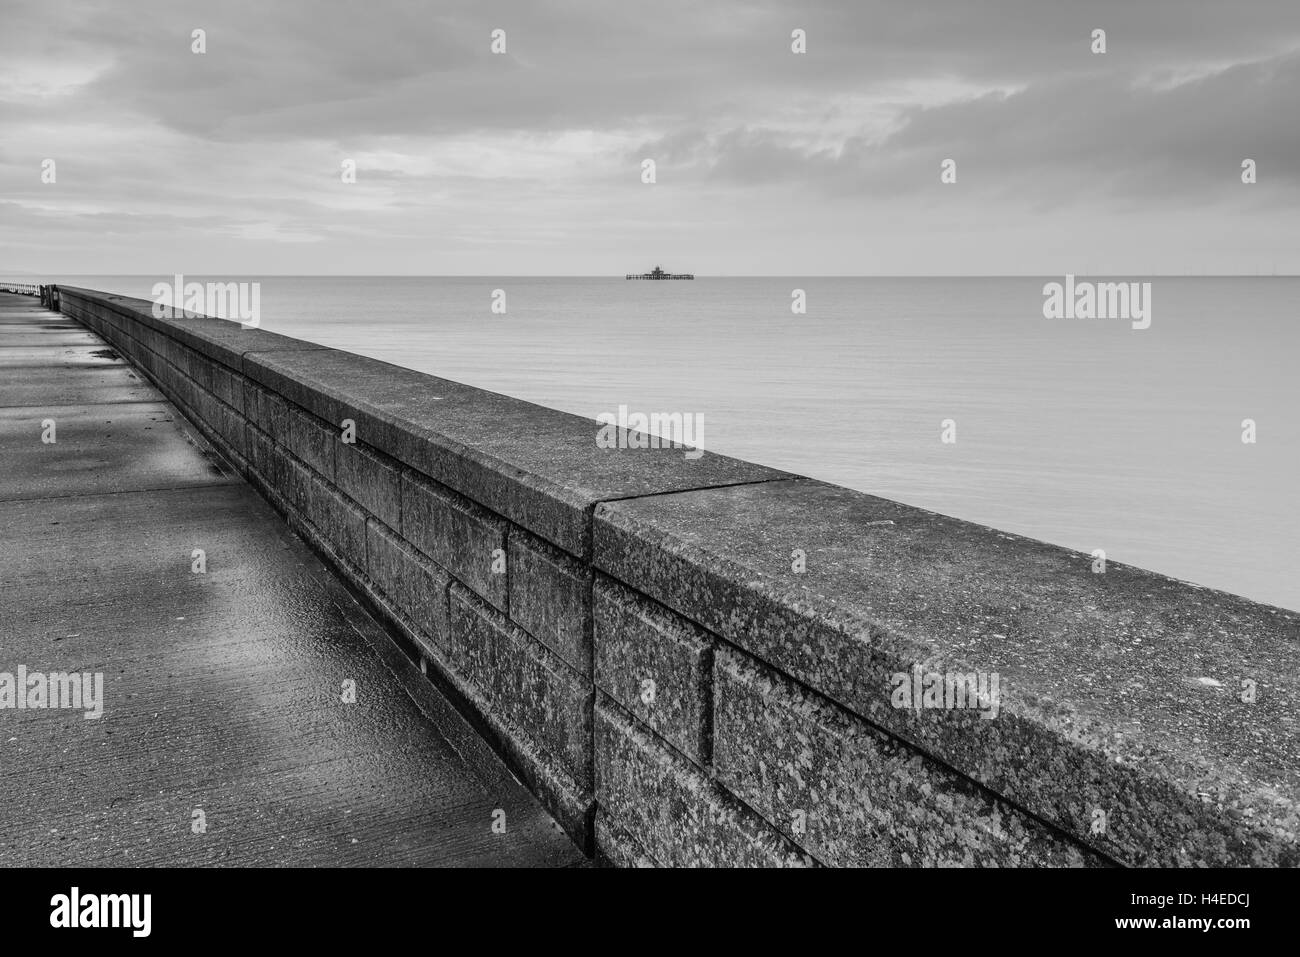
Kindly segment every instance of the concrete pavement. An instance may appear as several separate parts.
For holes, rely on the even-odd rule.
[[[0,771],[6,800],[0,803],[0,865],[576,865],[583,856],[456,711],[436,692],[318,558],[147,381],[92,332],[26,297],[0,293]],[[21,669],[29,676],[69,673],[103,676],[102,717],[89,719],[77,708],[17,707],[16,696],[37,704],[30,688],[15,687]]]

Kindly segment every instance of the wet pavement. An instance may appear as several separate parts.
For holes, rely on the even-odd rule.
[[[430,685],[322,562],[147,381],[92,333],[27,297],[0,293],[0,781],[0,866],[94,865],[567,866],[586,863],[580,852],[453,707]]]

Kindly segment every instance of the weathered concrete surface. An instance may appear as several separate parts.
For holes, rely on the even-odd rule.
[[[595,685],[697,764],[705,767],[710,761],[711,739],[713,647],[707,632],[657,607],[616,582],[603,578],[594,585]]]
[[[175,413],[165,402],[142,402],[0,407],[0,455],[6,466],[0,485],[0,501],[73,496],[116,491],[125,486],[136,490],[172,488],[183,485],[203,485],[235,480],[212,461],[196,455],[194,447],[177,426]],[[41,439],[46,422],[53,422],[55,442],[47,445]]]
[[[596,422],[487,391],[337,350],[300,351],[244,354],[244,373],[334,424],[348,417],[356,422],[357,438],[467,496],[576,556],[588,555],[591,510],[596,502],[684,489],[791,478],[787,473],[708,452],[696,459],[687,459],[681,449],[603,449],[596,445]]]
[[[649,858],[664,866],[771,867],[814,867],[817,863],[739,801],[691,765],[674,759],[653,736],[640,729],[609,696],[599,695],[595,711],[596,788],[599,807],[615,819],[632,822]],[[607,845],[604,854],[626,865],[626,842],[616,840],[614,846],[625,850],[616,856]]]
[[[590,567],[540,540],[516,529],[511,531],[508,538],[509,584],[509,608],[512,619],[558,655],[579,673],[590,677],[592,669],[591,650],[592,623],[591,604],[592,575]]]
[[[356,422],[357,439],[420,471],[581,558],[589,553],[590,513],[595,502],[690,488],[789,478],[789,473],[707,452],[701,457],[686,459],[681,448],[603,449],[596,445],[597,424],[591,420],[382,362],[218,319],[196,316],[156,318],[148,301],[61,286],[65,309],[80,309],[136,337],[146,337],[152,329],[275,391],[334,426],[347,417]]]
[[[66,303],[80,293],[94,297],[93,311],[101,318],[120,328],[137,331],[140,324],[152,329],[161,330],[208,357],[236,368],[241,365],[240,357],[247,352],[310,351],[327,348],[318,345],[256,328],[246,327],[239,323],[181,311],[172,317],[162,318],[153,316],[153,304],[148,300],[102,293],[98,291],[67,286],[60,289]]]
[[[934,760],[735,651],[722,648],[716,658],[716,717],[714,759],[717,778],[818,860],[835,866],[1014,867],[1072,867],[1105,865],[1107,861]]]
[[[7,796],[0,806],[0,865],[386,865],[573,865],[585,859],[474,732],[400,653],[339,582],[254,491],[226,469],[158,394],[115,358],[87,364],[65,341],[67,324],[21,297],[0,294],[0,376],[2,473],[0,511],[0,670],[102,672],[105,714],[89,721],[76,709],[0,709],[0,761]],[[136,405],[109,391],[98,406],[85,378],[90,372],[131,383]],[[54,338],[47,357],[29,343],[9,354],[6,335],[30,340],[45,330]],[[59,420],[56,445],[41,445],[39,418]],[[206,575],[191,571],[195,548],[206,551]],[[356,682],[356,704],[342,702],[343,681]],[[505,834],[492,831],[496,811],[505,811]],[[206,816],[206,834],[191,828],[198,809]]]
[[[591,788],[591,686],[539,641],[471,596],[467,590],[457,584],[450,588],[450,615],[452,656],[460,674],[472,681],[492,702],[494,711],[524,730],[540,751],[558,760],[578,791]]]
[[[1104,574],[1093,574],[1091,557],[822,483],[799,481],[743,485],[613,503],[596,508],[592,560],[597,566],[1039,816],[1125,864],[1291,865],[1300,862],[1300,667],[1300,616],[1111,562]],[[974,710],[893,707],[891,676],[922,671],[999,674],[1001,710],[991,721]],[[791,568],[795,548],[806,552],[806,572]]]
[[[0,360],[0,407],[21,407],[41,404],[68,405],[147,401],[157,395],[136,373],[119,360],[103,360],[98,362],[34,364],[29,358],[23,362],[14,359]]]

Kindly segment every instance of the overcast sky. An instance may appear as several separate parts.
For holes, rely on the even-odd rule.
[[[1300,271],[1300,1],[1094,0],[1083,2],[787,2],[543,0],[449,2],[218,0],[5,0],[0,26],[0,273],[616,274],[653,265],[723,275],[1230,273]],[[1241,184],[1242,159],[1257,161],[1258,184]],[[791,53],[791,30],[806,30],[807,54]],[[956,160],[957,183],[940,183],[941,162]],[[1106,29],[1107,53],[1090,52],[1094,28]],[[492,30],[506,31],[506,55],[490,52]],[[641,161],[656,161],[657,183],[641,183]],[[206,30],[206,54],[191,53],[193,29]],[[357,161],[357,183],[341,182],[343,160]],[[44,159],[55,159],[57,182],[41,183]]]

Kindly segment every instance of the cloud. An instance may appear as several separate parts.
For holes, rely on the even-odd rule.
[[[725,246],[717,261],[734,270],[774,254],[828,257],[821,244],[775,241],[762,224],[839,232],[842,249],[861,244],[855,221],[895,222],[897,250],[917,248],[915,268],[936,252],[924,236],[960,223],[1023,224],[1047,213],[1068,218],[1082,243],[1106,235],[1115,212],[1161,219],[1169,234],[1190,210],[1224,217],[1225,231],[1276,235],[1300,201],[1300,69],[1300,7],[1287,0],[1189,6],[1179,0],[1058,5],[1022,0],[844,3],[840,0],[622,3],[370,0],[361,7],[290,0],[142,2],[10,0],[0,41],[0,182],[22,228],[62,233],[110,228],[145,238],[168,221],[213,223],[213,229],[176,239],[195,257],[264,264],[266,246],[283,247],[296,271],[348,269],[356,254],[333,261],[334,249],[382,237],[462,236],[490,272],[495,236],[504,270],[530,271],[528,237],[566,254],[572,273],[606,260],[621,217],[630,250],[663,225],[700,218]],[[1030,262],[1042,245],[1010,225],[999,237],[1008,266]],[[976,260],[973,238],[932,268],[953,272]],[[958,164],[957,186],[940,188],[939,162],[951,156]],[[1239,181],[1240,161],[1257,161],[1261,181],[1247,191]],[[655,158],[660,179],[652,189],[639,183],[640,160]],[[41,184],[38,164],[48,156],[59,160],[58,184]],[[344,157],[358,160],[358,183],[343,187],[338,166]],[[488,46],[492,29],[505,29],[509,52],[495,57]],[[1108,53],[1095,56],[1088,47],[1093,28],[1106,29]],[[28,261],[19,239],[4,238],[0,255]],[[807,30],[808,53],[790,53],[790,31]],[[140,240],[141,269],[164,246]],[[189,51],[196,27],[207,32],[207,53]]]

